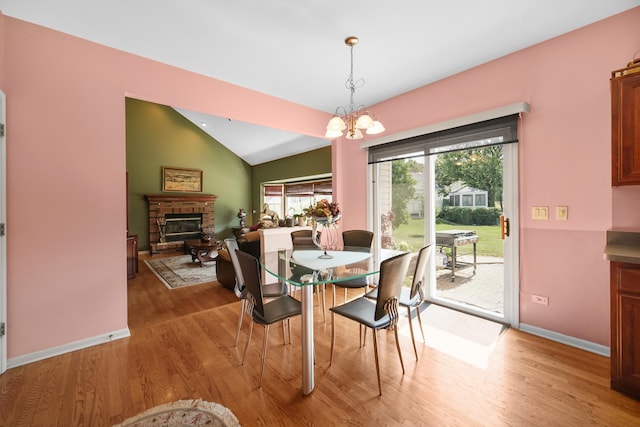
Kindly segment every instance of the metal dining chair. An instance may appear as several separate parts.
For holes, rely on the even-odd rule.
[[[241,309],[238,321],[235,343],[236,348],[237,347],[244,316],[246,312],[247,297],[247,293],[244,276],[240,266],[236,252],[239,250],[238,244],[236,240],[228,237],[224,242],[229,254],[234,270],[236,278],[234,289],[235,294],[241,301]],[[285,283],[274,283],[272,284],[262,285],[262,293],[265,298],[273,298],[282,296],[288,294],[288,285]]]
[[[370,252],[374,234],[373,232],[366,230],[347,230],[342,232],[343,242],[343,250],[348,251],[355,251]],[[333,307],[336,303],[336,287],[344,289],[344,302],[346,302],[348,289],[368,288],[369,284],[367,277],[338,282],[333,284]]]
[[[404,280],[406,276],[411,259],[411,254],[407,252],[387,259],[380,264],[380,277],[377,296],[375,300],[361,296],[342,305],[329,308],[333,313],[350,319],[364,326],[372,329],[379,394],[382,395],[378,355],[377,336],[378,329],[393,329],[398,353],[403,373],[405,372],[398,336],[397,326],[398,318],[398,302]],[[330,364],[332,364],[335,339],[335,316],[332,316],[332,328]]]
[[[261,283],[259,261],[254,257],[238,250],[237,249],[236,253],[240,268],[245,279],[246,293],[246,312],[252,319],[247,340],[243,354],[242,365],[244,365],[253,329],[254,323],[263,325],[265,329],[264,333],[259,385],[261,388],[266,358],[269,330],[270,325],[277,322],[284,321],[283,326],[288,325],[290,338],[290,318],[301,314],[301,302],[286,294],[278,297],[267,302],[264,302],[263,287]]]
[[[416,316],[419,324],[422,336],[423,342],[426,342],[424,334],[422,322],[420,316],[420,306],[424,300],[424,278],[427,265],[432,254],[432,244],[428,244],[420,249],[416,261],[415,268],[413,273],[412,284],[410,288],[402,287],[399,299],[399,305],[407,308],[407,314],[409,322],[410,330],[416,361],[418,361],[418,356],[413,327],[411,310],[415,309]],[[376,299],[378,294],[378,286],[365,294],[365,298]]]

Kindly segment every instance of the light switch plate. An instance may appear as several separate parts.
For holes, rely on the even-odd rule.
[[[548,207],[546,206],[535,206],[537,207],[532,207],[532,219],[537,220],[548,220]]]

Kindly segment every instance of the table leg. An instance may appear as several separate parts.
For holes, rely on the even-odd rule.
[[[477,264],[476,247],[476,243],[474,241],[473,245],[473,249],[474,263],[474,273],[475,275]]]
[[[301,290],[302,318],[302,391],[304,395],[310,394],[314,388],[314,342],[313,315],[313,286],[309,285],[303,285]]]
[[[455,280],[456,258],[457,260],[457,249],[455,244],[451,246],[452,250],[452,263],[451,261],[452,267],[451,280],[452,282]]]

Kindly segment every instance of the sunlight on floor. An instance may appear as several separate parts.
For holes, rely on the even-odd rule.
[[[449,355],[468,364],[484,369],[488,367],[490,356],[504,328],[501,324],[434,305],[430,305],[421,312],[421,316],[426,340],[426,345],[436,350]],[[414,330],[418,347],[422,342],[419,326],[414,318]],[[409,325],[407,321],[399,330],[399,334],[410,337]]]

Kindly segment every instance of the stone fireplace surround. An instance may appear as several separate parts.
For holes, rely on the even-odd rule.
[[[165,243],[159,243],[160,235],[157,220],[163,218],[168,214],[202,214],[202,225],[212,227],[215,231],[215,213],[214,206],[217,196],[201,194],[194,195],[158,194],[149,194],[144,196],[148,202],[149,245],[151,254],[157,253],[163,251],[172,251],[184,248],[184,241],[173,241]]]

